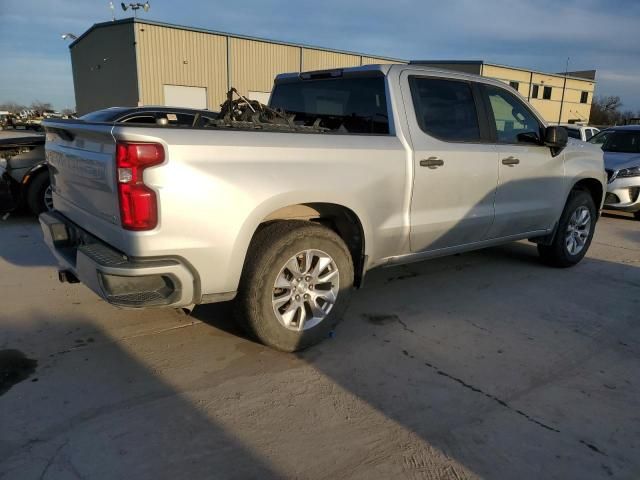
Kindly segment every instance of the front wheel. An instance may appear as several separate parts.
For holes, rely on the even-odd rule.
[[[586,254],[593,238],[597,216],[596,208],[592,197],[588,192],[581,190],[575,190],[570,195],[564,210],[560,218],[555,236],[551,245],[538,245],[538,250],[541,257],[546,263],[556,267],[569,267],[579,263]]]
[[[350,252],[340,237],[331,229],[315,223],[304,221],[283,221],[268,225],[258,232],[252,241],[245,265],[236,301],[236,315],[241,324],[262,343],[283,351],[291,352],[303,349],[321,341],[329,335],[341,318],[348,304],[353,283],[353,265]]]

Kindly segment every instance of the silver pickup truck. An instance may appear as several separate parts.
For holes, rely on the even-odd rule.
[[[61,264],[60,280],[80,281],[110,303],[122,307],[185,307],[234,299],[237,318],[248,331],[263,343],[288,352],[304,348],[328,336],[343,314],[354,286],[361,286],[366,272],[374,267],[402,264],[528,238],[537,244],[543,261],[563,268],[580,262],[589,247],[602,203],[606,183],[601,150],[587,143],[569,141],[563,128],[547,125],[517,92],[498,81],[410,64],[372,66],[277,76],[269,105],[286,115],[286,124],[271,128],[252,114],[242,121],[187,128],[58,120],[46,121],[46,152],[51,171],[55,211],[40,216],[45,239]]]

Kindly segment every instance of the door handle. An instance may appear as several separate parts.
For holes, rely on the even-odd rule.
[[[509,157],[502,159],[502,164],[505,165],[512,166],[516,165],[520,163],[520,161],[519,159],[512,156],[509,156]]]
[[[430,157],[428,158],[420,161],[420,166],[427,167],[431,169],[434,169],[444,165],[444,161],[443,160],[436,157]]]

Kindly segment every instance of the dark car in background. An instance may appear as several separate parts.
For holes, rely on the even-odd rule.
[[[149,124],[164,126],[185,127],[194,127],[203,126],[216,119],[218,113],[213,111],[159,106],[149,106],[147,107],[113,107],[89,113],[80,117],[81,120],[93,122],[100,122],[109,123],[113,122],[126,123]]]
[[[48,169],[44,151],[45,135],[35,134],[31,135],[0,139],[0,212],[8,212],[25,205],[35,215],[52,209],[52,195]],[[92,112],[81,117],[80,120],[108,123],[131,123],[156,125],[164,127],[191,127],[205,126],[216,119],[218,113],[213,111],[159,106],[149,106],[147,107],[114,107]]]

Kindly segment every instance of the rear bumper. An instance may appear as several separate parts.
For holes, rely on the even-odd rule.
[[[186,264],[177,258],[131,258],[116,250],[79,227],[58,212],[48,212],[40,215],[39,219],[43,232],[45,242],[55,256],[62,269],[71,271],[80,281],[106,301],[117,306],[127,308],[167,307],[182,307],[196,303],[197,288],[195,278]]]

